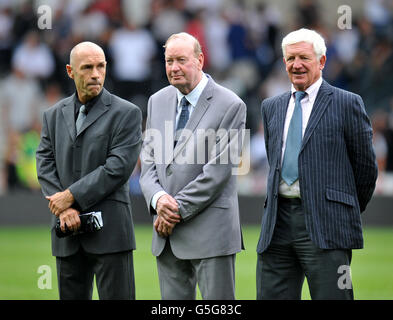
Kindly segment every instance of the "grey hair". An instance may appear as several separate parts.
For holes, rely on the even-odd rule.
[[[319,61],[321,57],[326,55],[326,46],[325,41],[321,35],[315,31],[309,29],[303,28],[298,30],[291,32],[283,38],[282,43],[282,52],[285,59],[286,53],[286,46],[289,45],[301,42],[306,42],[312,44],[316,55]]]

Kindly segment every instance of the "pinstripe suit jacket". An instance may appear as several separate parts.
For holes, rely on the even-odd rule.
[[[311,239],[316,246],[326,249],[346,248],[348,249],[363,248],[363,240],[360,213],[364,211],[374,191],[377,175],[377,169],[372,142],[372,128],[360,96],[334,87],[323,81],[316,98],[303,139],[298,161],[300,190],[303,208],[306,219],[306,226]],[[262,221],[261,232],[256,252],[261,253],[269,246],[273,233],[276,221],[278,192],[281,175],[281,158],[285,117],[290,97],[290,91],[281,95],[264,100],[261,109],[265,135],[266,148],[270,169],[268,177],[267,195],[264,206],[265,210]]]

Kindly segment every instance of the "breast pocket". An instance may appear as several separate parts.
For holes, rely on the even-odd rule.
[[[90,159],[88,160],[96,163],[96,164],[101,165],[105,163],[108,153],[109,139],[109,135],[105,134],[103,134],[95,137],[91,139],[84,141],[84,146],[83,150],[86,155],[87,159]]]
[[[321,117],[321,119],[315,128],[314,133],[318,135],[319,138],[325,141],[334,143],[338,138],[343,136],[344,129],[343,128],[342,118],[341,115],[335,114],[329,109],[328,112]]]
[[[92,139],[91,143],[95,145],[99,150],[104,151],[102,150],[107,150],[109,138],[109,135],[107,134],[103,134],[97,136]]]

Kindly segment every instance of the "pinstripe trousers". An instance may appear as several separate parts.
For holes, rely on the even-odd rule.
[[[352,255],[351,250],[331,249],[321,249],[315,246],[311,240],[305,225],[305,218],[300,199],[287,199],[279,196],[277,220],[272,240],[268,248],[262,254],[258,254],[257,271],[257,299],[262,300],[268,299],[293,300],[300,300],[304,280],[306,276],[312,300],[313,299],[346,300],[353,300],[352,282],[342,287],[340,283],[342,265],[349,269]]]

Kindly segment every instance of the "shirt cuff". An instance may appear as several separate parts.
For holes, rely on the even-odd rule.
[[[157,202],[159,198],[163,195],[164,195],[168,193],[162,190],[160,191],[159,191],[153,195],[151,202],[151,206],[152,206],[154,210],[156,210]]]

